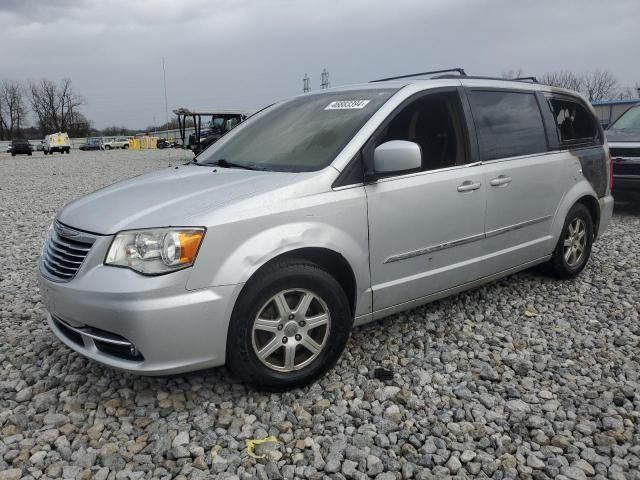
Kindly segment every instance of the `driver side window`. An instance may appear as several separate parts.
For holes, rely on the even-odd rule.
[[[394,140],[403,140],[413,142],[419,145],[422,153],[422,164],[421,171],[435,170],[464,164],[466,160],[466,142],[464,126],[464,119],[459,97],[456,92],[428,94],[414,100],[400,110],[376,137],[372,150],[384,143]]]

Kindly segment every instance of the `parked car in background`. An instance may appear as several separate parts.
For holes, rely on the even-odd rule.
[[[69,154],[71,149],[70,142],[69,138],[67,133],[58,132],[45,136],[43,143],[43,150],[45,155],[49,154],[58,153],[65,153]]]
[[[64,344],[88,357],[116,368],[143,374],[169,374],[227,364],[238,378],[262,388],[288,388],[310,382],[336,363],[347,343],[352,327],[418,306],[540,264],[561,280],[576,277],[588,263],[593,241],[605,231],[614,210],[609,181],[609,155],[603,131],[588,101],[572,91],[526,82],[450,75],[432,79],[395,79],[308,93],[274,104],[251,117],[199,155],[194,162],[126,180],[69,203],[56,216],[45,241],[39,265],[39,280],[51,330]]]
[[[103,140],[103,147],[105,150],[118,149],[116,148],[123,149],[129,149],[129,138],[123,138],[117,137],[119,138],[109,138]]]
[[[168,141],[165,139],[161,138],[157,140],[156,148],[160,149],[171,148],[180,148],[180,146],[179,142],[175,141]]]
[[[640,103],[628,109],[617,121],[610,126],[606,132],[609,145],[613,168],[613,192],[616,199],[640,199]]]
[[[88,139],[85,144],[81,145],[78,149],[84,151],[99,150],[104,150],[104,147],[101,140],[99,139]]]
[[[13,139],[11,145],[11,155],[14,156],[18,155],[22,155],[22,154],[31,156],[33,151],[33,147],[29,141],[24,139]]]

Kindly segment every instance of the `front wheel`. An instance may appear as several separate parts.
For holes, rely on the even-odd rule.
[[[576,277],[583,270],[587,263],[590,256],[593,240],[594,231],[593,228],[593,220],[589,211],[585,205],[579,203],[573,206],[566,217],[564,226],[559,240],[554,251],[551,259],[548,264],[553,275],[561,279],[568,279]]]
[[[128,150],[129,146],[128,144],[124,144],[122,148],[126,150],[127,148]]]
[[[345,347],[353,324],[353,318],[347,297],[340,285],[332,276],[316,264],[302,260],[285,260],[268,266],[248,282],[237,301],[231,318],[227,344],[227,364],[236,377],[260,389],[281,390],[306,384],[317,378],[336,363]]]

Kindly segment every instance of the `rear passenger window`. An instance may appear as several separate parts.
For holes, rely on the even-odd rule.
[[[535,95],[531,93],[471,90],[470,97],[474,120],[476,125],[481,156],[484,161],[489,160],[547,152],[547,143],[542,118]]]
[[[556,122],[557,132],[561,145],[566,146],[580,146],[597,144],[601,143],[599,132],[594,116],[582,105],[578,102],[572,100],[559,98],[551,98],[548,101]]]

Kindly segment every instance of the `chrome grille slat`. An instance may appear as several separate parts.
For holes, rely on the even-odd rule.
[[[83,260],[73,260],[66,258],[65,258],[58,253],[56,253],[50,248],[47,249],[47,254],[57,260],[60,261],[74,265],[78,267],[81,265]]]
[[[45,258],[44,262],[45,266],[46,266],[47,270],[55,272],[58,276],[66,278],[70,278],[74,274],[69,274],[61,271],[56,268],[52,265]]]
[[[78,254],[70,253],[70,251],[65,250],[55,246],[54,242],[49,242],[48,246],[48,250],[56,252],[59,254],[63,254],[64,256],[78,259],[82,260],[87,255],[85,254]]]
[[[53,229],[50,233],[43,251],[41,262],[41,270],[46,276],[52,280],[62,282],[66,282],[72,279],[76,274],[93,245],[97,237],[74,229],[55,222]]]
[[[54,244],[58,245],[59,248],[64,248],[68,249],[77,250],[81,252],[88,252],[90,248],[90,246],[88,247],[84,247],[77,245],[72,244],[67,242],[61,241],[59,237],[57,238],[53,238],[51,239]]]
[[[45,260],[49,263],[55,265],[56,268],[69,271],[69,273],[73,274],[77,270],[77,266],[76,268],[72,267],[68,267],[53,259],[49,257],[45,257]]]

